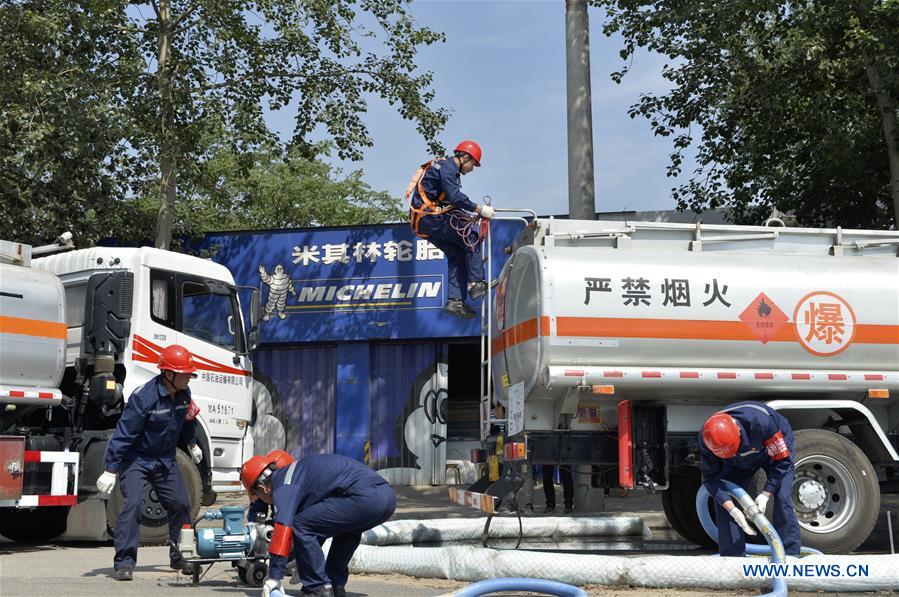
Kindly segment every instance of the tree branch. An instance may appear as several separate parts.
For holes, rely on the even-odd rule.
[[[180,27],[176,27],[172,32],[172,37],[192,28],[206,20],[206,15],[204,15],[185,25]],[[174,23],[176,24],[182,20],[180,19]]]
[[[119,31],[131,33],[147,33],[151,32],[148,29],[136,27],[130,27],[116,26],[115,29]]]
[[[181,16],[174,20],[174,24],[176,27],[182,22],[188,19],[192,13],[198,9],[200,5],[199,1],[189,6]]]

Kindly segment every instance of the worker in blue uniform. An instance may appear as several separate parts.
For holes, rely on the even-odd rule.
[[[719,549],[721,556],[745,556],[745,534],[756,535],[755,531],[720,482],[727,479],[752,493],[755,473],[762,468],[768,477],[762,492],[755,499],[756,504],[763,513],[773,497],[773,525],[780,536],[786,553],[790,555],[798,555],[801,547],[801,532],[790,498],[794,476],[794,436],[788,421],[771,407],[759,402],[747,401],[733,404],[714,414],[706,421],[700,434],[700,446],[702,483],[715,502]]]
[[[466,239],[453,226],[451,220],[454,211],[473,212],[488,220],[495,215],[495,211],[490,205],[476,205],[461,191],[461,176],[467,174],[480,165],[482,153],[479,145],[475,141],[465,140],[455,148],[453,156],[437,159],[423,165],[415,175],[405,194],[410,203],[410,224],[416,235],[429,241],[446,255],[448,266],[447,293],[448,299],[444,311],[452,315],[468,318],[475,317],[475,311],[465,303],[466,296],[476,299],[481,297],[487,290],[481,257],[476,251],[480,241],[479,232],[473,225],[464,232]]]
[[[396,508],[396,497],[389,483],[366,465],[344,456],[335,454],[309,455],[292,463],[286,468],[277,469],[272,458],[257,455],[244,463],[241,472],[241,483],[256,497],[274,507],[274,531],[269,547],[270,560],[269,575],[263,586],[263,597],[268,597],[274,591],[281,591],[281,583],[291,549],[295,549],[297,569],[305,594],[345,597],[349,563],[360,542],[363,532],[388,520]],[[333,538],[326,560],[321,545],[327,537]]]
[[[162,351],[158,362],[159,374],[131,394],[107,447],[104,473],[97,479],[97,487],[102,495],[109,496],[118,480],[125,502],[114,530],[114,573],[116,580],[132,580],[140,536],[140,507],[146,485],[150,483],[167,514],[169,529],[170,564],[173,569],[192,575],[194,566],[184,560],[177,547],[182,525],[190,523],[188,495],[176,462],[176,450],[180,439],[185,442],[195,465],[202,461],[203,453],[195,439],[196,417],[200,410],[192,400],[188,386],[197,369],[190,352],[180,345],[170,345]]]
[[[247,521],[251,523],[256,522],[264,522],[268,517],[270,508],[268,503],[263,500],[258,498],[250,491],[251,502],[247,512]],[[294,460],[292,456],[287,452],[283,450],[273,450],[267,454],[265,458],[273,463],[276,469],[280,469],[290,465]]]

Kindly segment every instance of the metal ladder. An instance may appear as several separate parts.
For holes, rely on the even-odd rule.
[[[519,216],[507,217],[496,217],[488,221],[485,236],[482,240],[481,245],[482,259],[487,287],[484,299],[481,304],[480,345],[480,403],[479,407],[480,417],[480,438],[482,443],[489,434],[491,424],[507,424],[507,418],[501,419],[491,419],[493,389],[492,366],[492,333],[493,313],[492,309],[494,280],[492,270],[492,246],[491,223],[498,220],[522,221],[526,226],[531,223],[524,217]],[[528,213],[535,221],[538,217],[535,211],[525,208],[495,208],[496,213]]]
[[[481,400],[480,406],[481,442],[485,441],[493,424],[507,424],[508,414],[502,419],[491,419],[493,389],[492,366],[493,291],[494,283],[492,264],[492,249],[491,220],[487,224],[485,236],[481,243],[482,259],[487,287],[484,300],[481,305],[481,320],[480,335],[481,357],[480,378]],[[501,494],[511,489],[512,495],[516,495],[521,483],[521,478],[518,469],[505,470],[496,485],[503,486],[502,490],[495,486],[483,489],[497,497],[495,491]],[[491,524],[496,512],[492,512],[487,515],[481,539],[483,547],[489,547],[489,533]],[[514,549],[519,549],[523,536],[523,526],[520,507],[515,512],[518,519],[519,531]],[[528,212],[536,221],[537,215],[533,210],[514,208],[496,208],[496,212]],[[496,217],[492,220],[518,220],[529,226],[528,219],[521,217]]]

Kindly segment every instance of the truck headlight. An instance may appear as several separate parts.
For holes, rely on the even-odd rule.
[[[243,430],[247,427],[248,423],[248,420],[240,419],[235,419],[236,427],[237,425],[238,429]]]

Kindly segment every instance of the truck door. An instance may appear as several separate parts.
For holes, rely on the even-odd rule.
[[[211,438],[209,462],[214,468],[238,470],[245,457],[243,442],[247,423],[251,417],[251,370],[237,296],[235,288],[221,281],[195,275],[158,269],[150,269],[151,320],[163,328],[150,325],[136,327],[134,332],[151,351],[177,342],[193,354],[199,370],[190,387],[194,400],[201,410],[201,419]],[[217,476],[213,469],[213,485]]]

